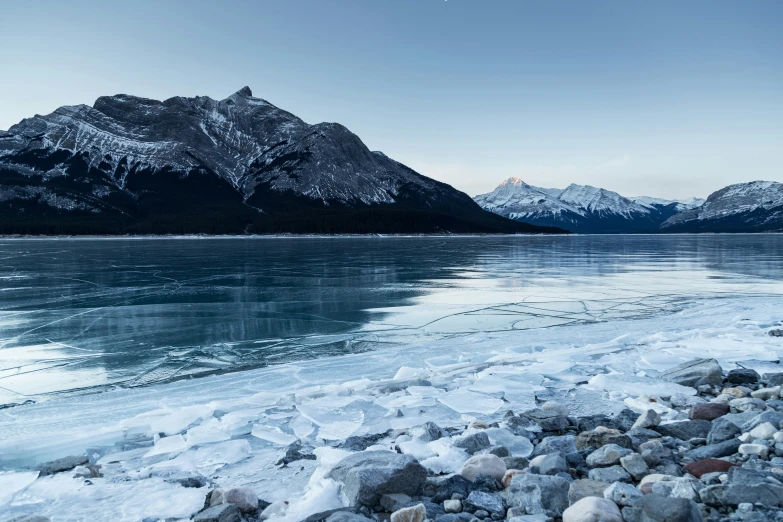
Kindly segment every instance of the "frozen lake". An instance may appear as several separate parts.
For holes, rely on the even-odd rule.
[[[499,332],[649,317],[676,311],[692,298],[780,295],[783,288],[783,235],[708,235],[694,236],[453,237],[362,238],[87,239],[0,240],[0,404],[36,400],[71,391],[110,386],[139,387],[188,377],[244,370],[295,361],[362,352],[484,332]]]

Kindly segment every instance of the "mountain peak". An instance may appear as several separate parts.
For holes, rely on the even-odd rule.
[[[245,86],[239,90],[234,94],[237,95],[245,97],[253,97],[253,94],[251,90],[248,86]]]

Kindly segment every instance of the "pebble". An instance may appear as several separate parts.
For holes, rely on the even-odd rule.
[[[458,513],[462,511],[462,503],[460,500],[450,499],[443,502],[444,509],[446,513]]]
[[[562,517],[563,522],[624,522],[619,509],[615,503],[607,499],[595,497],[585,497],[574,504],[564,511]]]

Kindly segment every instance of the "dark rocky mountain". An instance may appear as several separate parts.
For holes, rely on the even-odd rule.
[[[482,210],[470,197],[445,184],[419,174],[379,152],[371,152],[356,135],[337,123],[310,124],[262,99],[253,97],[247,86],[224,100],[175,97],[162,102],[125,95],[98,98],[92,107],[84,105],[63,107],[48,115],[26,119],[0,134],[0,233],[64,234],[297,233],[391,233],[476,232],[480,233],[559,232],[509,220]]]
[[[758,232],[783,231],[783,184],[771,181],[757,181],[753,182],[731,185],[711,194],[703,205],[676,214],[662,223],[662,231],[667,232]]]

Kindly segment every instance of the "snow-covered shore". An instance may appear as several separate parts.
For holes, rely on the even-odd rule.
[[[0,454],[2,458],[0,521],[31,512],[60,520],[104,520],[107,508],[112,510],[111,520],[187,519],[200,510],[210,489],[247,486],[267,502],[288,501],[290,508],[272,519],[301,521],[310,514],[341,506],[345,502],[338,483],[323,479],[330,468],[351,451],[350,438],[384,434],[376,440],[377,447],[399,447],[435,474],[458,471],[470,455],[454,446],[450,436],[426,444],[409,437],[406,431],[428,422],[462,431],[475,420],[489,424],[501,420],[508,410],[525,411],[551,399],[567,407],[572,417],[616,413],[627,406],[641,411],[647,400],[638,396],[668,396],[681,390],[654,375],[695,356],[716,358],[726,371],[741,365],[765,374],[778,372],[783,341],[766,333],[782,320],[779,296],[691,300],[677,313],[649,318],[513,332],[479,333],[452,339],[447,337],[394,349],[309,361],[146,388],[70,397],[0,410]],[[35,467],[45,461],[85,452],[100,469],[101,477],[73,476],[72,471],[39,477]],[[522,452],[530,442],[501,429],[489,429],[491,442]],[[292,443],[299,439],[308,458],[283,466],[279,463]]]

